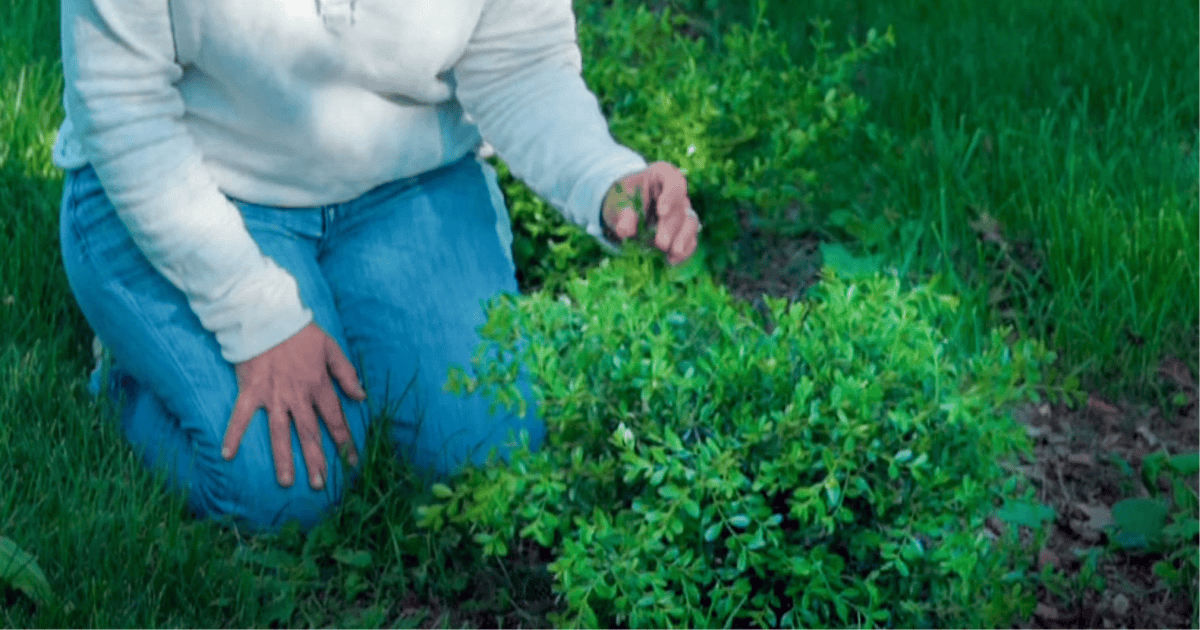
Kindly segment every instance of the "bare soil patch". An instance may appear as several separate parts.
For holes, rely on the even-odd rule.
[[[1085,407],[1076,410],[1046,405],[1019,414],[1035,443],[1035,458],[1025,464],[1024,471],[1038,488],[1038,500],[1055,508],[1057,516],[1045,545],[1038,551],[1039,563],[1052,563],[1070,578],[1078,578],[1089,551],[1103,551],[1109,542],[1106,528],[1112,522],[1111,507],[1124,498],[1149,496],[1139,479],[1144,458],[1159,451],[1172,455],[1196,451],[1200,438],[1194,382],[1189,403],[1168,416],[1156,408],[1131,402],[1113,403],[1092,395]],[[1104,590],[1082,589],[1072,600],[1046,591],[1040,593],[1038,611],[1025,627],[1054,628],[1084,627],[1103,628],[1135,628],[1142,627],[1187,628],[1193,625],[1194,610],[1186,593],[1171,592],[1152,571],[1152,564],[1162,556],[1117,551],[1099,556],[1097,571],[1104,579]],[[1166,492],[1170,487],[1164,477],[1159,487]],[[1163,363],[1168,366],[1177,360],[1168,357]],[[1138,476],[1132,478],[1125,464]],[[1197,480],[1189,480],[1194,490]]]

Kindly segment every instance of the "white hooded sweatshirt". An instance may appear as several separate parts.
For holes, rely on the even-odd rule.
[[[583,80],[571,0],[62,0],[62,36],[66,115],[54,148],[55,165],[68,170],[91,164],[134,241],[160,273],[183,292],[204,327],[216,335],[226,361],[243,362],[284,341],[312,321],[291,275],[260,251],[228,197],[279,207],[310,207],[348,201],[381,184],[428,171],[458,159],[486,140],[519,178],[588,233],[602,240],[600,211],[603,195],[616,180],[647,167],[643,157],[613,141],[596,99]]]

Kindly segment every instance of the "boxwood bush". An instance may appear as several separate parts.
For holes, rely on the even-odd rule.
[[[850,86],[860,64],[895,43],[891,31],[875,34],[837,54],[825,35],[827,26],[816,21],[812,64],[803,67],[793,64],[780,37],[760,18],[751,30],[735,24],[723,37],[724,54],[714,55],[707,40],[682,34],[687,19],[668,10],[656,16],[639,3],[576,1],[584,79],[598,98],[615,138],[652,161],[665,160],[677,165],[688,177],[692,202],[705,221],[704,240],[716,244],[729,244],[738,238],[739,210],[749,209],[763,226],[811,229],[801,211],[817,187],[846,189],[844,197],[858,196],[863,186],[837,164],[870,151],[885,133],[864,119],[867,104]],[[599,245],[511,176],[501,159],[494,157],[514,225],[514,255],[523,288],[558,287],[569,275],[568,270],[594,265],[603,257]],[[721,246],[706,248],[705,263],[717,273],[736,261],[736,249]]]
[[[420,523],[443,535],[473,539],[487,557],[541,549],[566,608],[556,625],[598,627],[995,626],[1033,602],[1021,580],[1004,581],[1010,563],[983,533],[983,520],[1018,484],[1000,467],[1003,460],[1030,447],[1009,406],[1034,394],[1052,354],[1032,341],[1005,344],[1004,330],[994,333],[986,353],[960,355],[929,322],[953,316],[955,300],[924,287],[906,289],[889,276],[851,282],[829,276],[804,303],[767,299],[772,327],[704,275],[679,281],[658,257],[635,251],[600,263],[560,293],[499,298],[491,304],[482,344],[469,371],[453,370],[447,386],[456,392],[486,391],[499,404],[529,412],[515,385],[518,374],[528,373],[550,437],[537,453],[521,447],[509,460],[470,470],[433,488],[433,497],[420,511]]]

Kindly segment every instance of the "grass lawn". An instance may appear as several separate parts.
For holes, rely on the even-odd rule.
[[[934,279],[962,297],[963,315],[954,334],[968,346],[1000,322],[1047,341],[1093,395],[1084,409],[1044,409],[1028,420],[1039,451],[1026,473],[1044,478],[1039,498],[1059,512],[1039,564],[1049,567],[1032,627],[1195,625],[1195,584],[1168,590],[1135,557],[1105,547],[1088,525],[1087,512],[1133,494],[1140,463],[1156,450],[1195,451],[1200,275],[1198,160],[1198,10],[1195,2],[1114,0],[897,3],[883,0],[772,2],[768,14],[773,27],[791,34],[798,61],[805,59],[809,16],[830,18],[832,31],[861,39],[867,28],[895,25],[898,48],[861,69],[856,85],[871,99],[872,118],[885,126],[896,140],[893,153],[862,168],[874,168],[876,186],[853,199],[828,199],[827,211],[874,218],[871,222],[833,221],[821,229],[916,279]],[[417,528],[412,475],[374,439],[364,478],[335,515],[308,535],[249,536],[190,518],[180,499],[166,494],[123,442],[104,409],[86,395],[92,335],[69,293],[57,246],[62,175],[50,163],[50,149],[62,116],[57,3],[50,0],[10,0],[0,5],[0,425],[0,559],[8,538],[37,560],[53,594],[43,597],[0,583],[0,626],[108,627],[318,625],[390,627],[547,625],[544,615],[555,603],[542,574],[528,568],[475,563],[449,539]],[[713,33],[749,16],[747,5],[709,0],[653,0],[691,13],[697,33]]]
[[[896,25],[897,49],[860,73],[859,85],[871,98],[875,119],[888,125],[904,145],[899,161],[888,164],[881,193],[863,201],[894,221],[914,225],[902,242],[867,243],[899,264],[942,272],[977,313],[962,324],[977,329],[981,322],[1008,322],[1050,340],[1085,377],[1085,383],[1112,396],[1143,396],[1156,387],[1156,370],[1165,354],[1175,354],[1193,369],[1197,364],[1198,287],[1197,120],[1198,109],[1197,6],[1184,2],[1140,4],[1117,0],[1087,0],[1053,5],[1027,0],[974,4],[949,0],[915,3],[892,3],[863,0],[772,1],[766,14],[774,27],[791,35],[791,48],[803,62],[811,16],[831,19],[836,32],[862,40],[867,29]],[[746,18],[753,3],[675,2],[715,8],[699,14],[710,21]]]

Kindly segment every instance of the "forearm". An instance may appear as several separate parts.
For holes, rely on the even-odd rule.
[[[183,121],[184,101],[175,86],[183,71],[175,62],[170,15],[166,0],[64,0],[62,4],[62,38],[65,100],[74,131],[82,143],[84,153],[134,241],[158,272],[184,293],[203,326],[217,336],[227,360],[236,362],[254,355],[286,338],[311,320],[311,314],[301,305],[294,279],[260,251],[246,229],[237,208],[219,191]]]
[[[568,218],[594,236],[602,237],[601,205],[606,192],[619,178],[647,168],[643,157],[613,140],[598,102],[580,76],[581,58],[575,39],[575,23],[569,0],[505,0],[490,4],[465,56],[456,67],[457,97],[511,171]]]

